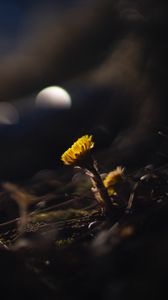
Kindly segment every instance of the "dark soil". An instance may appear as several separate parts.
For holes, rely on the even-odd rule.
[[[52,173],[52,178],[56,188],[52,188],[46,181],[46,189],[38,195],[43,183],[42,177],[37,178],[23,184],[19,187],[26,192],[30,191],[38,196],[36,200],[29,208],[29,220],[23,232],[19,232],[19,224],[20,220],[17,207],[7,191],[2,190],[1,197],[1,209],[0,213],[3,217],[4,222],[0,224],[0,252],[1,280],[1,293],[4,299],[10,299],[15,297],[19,299],[28,299],[33,298],[50,300],[51,299],[104,299],[108,300],[131,299],[167,299],[168,295],[167,282],[167,276],[168,262],[167,258],[168,248],[168,189],[167,185],[168,175],[168,169],[166,165],[159,168],[149,166],[137,170],[126,175],[125,182],[118,186],[118,196],[113,200],[113,211],[110,218],[102,214],[87,186],[81,182],[80,190],[74,183],[61,181],[56,183],[57,174]]]

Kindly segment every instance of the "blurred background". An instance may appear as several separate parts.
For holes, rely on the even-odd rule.
[[[84,134],[93,134],[96,142],[95,154],[103,170],[109,170],[119,164],[127,166],[137,166],[146,163],[157,163],[167,158],[165,140],[157,133],[160,131],[166,134],[167,126],[167,6],[166,1],[86,0],[35,0],[31,1],[7,0],[0,0],[0,180],[22,180],[30,177],[44,169],[57,169],[61,166],[60,157],[61,153],[69,147],[74,140]]]

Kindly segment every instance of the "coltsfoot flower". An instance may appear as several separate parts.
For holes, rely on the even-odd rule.
[[[109,196],[116,195],[115,186],[121,179],[123,175],[124,171],[124,170],[125,169],[120,166],[117,167],[117,168],[107,174],[103,181],[104,185],[108,191]]]
[[[74,143],[69,149],[62,154],[61,159],[66,165],[78,165],[78,163],[86,157],[90,151],[94,146],[94,143],[92,139],[93,138],[92,135],[84,135],[75,142]]]
[[[61,159],[65,165],[71,165],[76,166],[83,169],[85,173],[90,179],[92,183],[92,189],[91,189],[95,196],[95,198],[103,211],[107,214],[105,215],[109,215],[111,214],[112,206],[111,200],[109,196],[106,188],[102,180],[98,170],[96,161],[95,161],[90,152],[94,145],[93,139],[92,135],[85,135],[80,138],[66,151],[62,154]]]

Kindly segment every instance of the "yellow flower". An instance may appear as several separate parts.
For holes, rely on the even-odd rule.
[[[85,157],[94,146],[94,143],[92,139],[92,135],[85,135],[80,138],[66,151],[62,154],[61,159],[66,165],[77,165],[77,163]]]
[[[120,166],[119,165],[116,169],[108,173],[104,180],[103,179],[104,186],[107,188],[109,196],[116,195],[116,192],[114,187],[116,183],[118,183],[122,177],[122,176],[124,172],[124,168],[123,168]]]
[[[90,179],[92,183],[92,192],[93,192],[98,203],[101,207],[102,211],[106,213],[108,216],[111,215],[112,207],[112,203],[107,190],[106,189],[104,185],[101,177],[98,170],[96,161],[94,159],[90,153],[90,150],[94,147],[94,143],[92,139],[92,135],[85,135],[80,138],[66,151],[62,154],[61,159],[66,165],[73,165],[83,169],[85,174],[90,177]]]

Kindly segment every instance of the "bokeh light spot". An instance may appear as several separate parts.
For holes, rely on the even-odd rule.
[[[0,125],[10,125],[17,124],[19,121],[19,114],[18,110],[10,103],[8,102],[0,102]]]
[[[52,86],[44,89],[39,92],[36,98],[36,100],[35,102],[37,107],[44,108],[65,109],[70,108],[71,106],[71,98],[67,91],[64,89],[60,87],[56,86]]]

